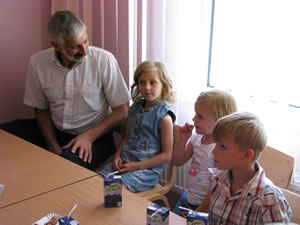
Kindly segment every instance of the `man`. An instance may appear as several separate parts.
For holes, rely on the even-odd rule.
[[[100,48],[89,46],[88,37],[84,23],[70,11],[59,11],[52,15],[48,23],[48,34],[53,48],[47,49],[31,56],[27,72],[27,78],[24,99],[24,103],[34,108],[37,124],[45,143],[38,141],[39,137],[25,138],[31,142],[47,148],[52,152],[87,168],[91,169],[97,166],[115,152],[115,148],[112,131],[126,121],[128,114],[128,104],[130,97],[117,62],[112,54]],[[36,133],[32,125],[23,136],[27,136]]]

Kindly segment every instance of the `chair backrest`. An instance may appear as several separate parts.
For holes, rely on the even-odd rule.
[[[172,164],[171,160],[168,164],[169,164],[168,175],[165,185],[163,187],[164,191],[166,191],[168,192],[172,187],[173,186],[176,175],[176,167]],[[179,133],[178,132],[179,128],[178,125],[174,125],[173,130],[173,149],[174,149],[176,142],[178,138]]]
[[[169,165],[168,176],[167,181],[164,186],[163,188],[168,192],[172,187],[173,186],[176,175],[176,168],[172,163],[170,160]],[[178,129],[179,129],[178,125],[174,125],[173,132],[173,150],[175,145],[175,144],[178,138]]]
[[[280,188],[280,189],[284,195],[287,201],[288,201],[293,212],[292,217],[292,222],[300,224],[300,212],[299,214],[300,206],[300,195],[294,193],[282,188]]]
[[[168,176],[166,182],[162,187],[164,193],[167,193],[172,187],[173,186],[176,175],[176,168],[171,162],[169,163]]]
[[[266,176],[277,186],[283,188],[287,189],[289,185],[293,172],[295,164],[295,159],[291,156],[277,150],[268,146],[267,146],[265,150],[262,153],[258,161],[265,171]]]

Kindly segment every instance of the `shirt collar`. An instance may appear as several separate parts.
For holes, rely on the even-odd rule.
[[[62,66],[62,65],[59,59],[58,60],[58,55],[56,55],[61,53],[55,51],[55,48],[53,48],[52,57],[53,64],[54,62],[58,67],[62,68],[66,68],[66,69],[70,70],[80,65],[86,60],[87,60],[87,58],[89,55],[89,48],[88,48],[86,57],[84,57],[83,61],[80,63],[78,63],[74,64],[74,65],[71,69],[67,67]]]
[[[228,199],[234,200],[238,198],[246,197],[249,195],[255,196],[259,199],[263,200],[264,196],[264,191],[266,186],[268,182],[272,182],[266,178],[265,173],[262,167],[256,162],[255,165],[256,173],[252,179],[239,190],[232,196],[231,197],[230,190],[230,182],[231,172],[232,171],[228,170],[225,172],[216,174],[217,177],[216,177],[218,185],[222,188]],[[261,202],[262,204],[262,201],[258,201]]]
[[[57,56],[57,51],[56,53],[55,48],[52,48],[52,58],[53,64],[54,62],[57,66],[62,67],[62,66]]]

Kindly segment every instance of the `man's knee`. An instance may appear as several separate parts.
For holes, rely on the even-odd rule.
[[[71,150],[72,147],[63,150],[63,151],[60,156],[86,168],[91,169],[98,167],[98,166],[106,160],[113,154],[115,153],[116,149],[113,136],[112,134],[108,134],[101,137],[94,142],[92,146],[92,162],[90,163],[85,162],[81,159],[79,157],[79,150],[77,149],[75,153],[72,153]]]
[[[85,162],[81,159],[79,157],[79,150],[78,150],[74,153],[71,152],[71,148],[72,150],[71,146],[70,148],[64,149],[63,150],[61,154],[59,155],[62,157],[79,165],[89,169],[92,166],[89,163]]]

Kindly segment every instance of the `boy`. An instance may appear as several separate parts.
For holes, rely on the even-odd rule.
[[[291,223],[291,208],[281,192],[269,179],[265,177],[264,171],[257,162],[257,160],[267,144],[267,137],[263,126],[257,117],[250,113],[245,112],[243,113],[233,113],[218,120],[213,131],[213,138],[217,145],[213,151],[214,162],[217,169],[223,170],[214,175],[212,187],[202,204],[195,210],[200,211],[206,211],[209,207],[209,216],[210,224],[261,224],[279,222]]]

